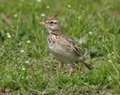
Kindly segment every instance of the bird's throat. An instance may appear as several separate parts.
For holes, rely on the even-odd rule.
[[[63,33],[59,30],[48,30],[49,35],[50,34],[57,35],[61,35]]]

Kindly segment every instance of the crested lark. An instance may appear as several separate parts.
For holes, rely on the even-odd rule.
[[[43,22],[40,23],[42,24],[47,28],[48,32],[48,46],[50,50],[50,52],[54,55],[56,59],[60,61],[62,63],[66,63],[70,64],[70,66],[69,64],[70,68],[69,70],[71,74],[74,70],[74,63],[78,62],[79,61],[85,65],[88,69],[91,69],[91,67],[82,60],[80,59],[83,55],[84,57],[84,55],[81,50],[74,41],[70,38],[64,35],[62,31],[61,30],[60,24],[58,19],[54,17],[49,17],[48,19]]]

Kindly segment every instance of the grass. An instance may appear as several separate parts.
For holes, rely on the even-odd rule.
[[[59,0],[61,1],[55,0],[0,0],[0,90],[0,94],[9,92],[7,93],[14,95],[119,95],[120,93],[119,89],[120,89],[120,55],[120,11],[119,0],[113,1],[115,0]],[[56,15],[57,13],[65,34],[69,35],[79,41],[80,38],[87,35],[87,43],[83,46],[89,50],[95,51],[99,54],[104,55],[101,57],[97,56],[91,60],[91,61],[95,67],[93,70],[82,73],[79,69],[71,76],[69,76],[64,67],[61,72],[58,68],[57,62],[49,55],[47,45],[47,41],[46,39],[47,35],[46,30],[38,23],[44,20],[47,16]]]

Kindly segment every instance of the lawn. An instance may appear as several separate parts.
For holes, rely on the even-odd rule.
[[[120,0],[0,0],[0,95],[120,95]],[[93,58],[89,59],[90,63],[95,67],[93,69],[88,71],[85,67],[80,64],[77,65],[76,71],[73,75],[69,76],[67,69],[66,63],[63,69],[58,69],[58,63],[49,53],[47,45],[47,32],[45,28],[39,24],[40,22],[45,20],[48,16],[58,15],[57,16],[60,22],[63,30],[66,35],[68,35],[74,39],[80,44],[81,41],[86,43],[81,44],[83,49],[84,47],[87,51],[95,53]]]

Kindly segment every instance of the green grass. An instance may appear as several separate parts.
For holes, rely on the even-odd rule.
[[[14,95],[119,95],[120,93],[119,88],[120,90],[120,28],[120,0],[0,0],[0,94],[3,90],[7,90]],[[88,40],[85,46],[88,50],[97,50],[97,53],[102,54],[102,57],[97,57],[91,60],[91,61],[95,67],[93,70],[82,73],[79,69],[71,76],[67,75],[65,67],[61,70],[58,69],[58,64],[49,54],[47,46],[47,32],[39,23],[49,16],[55,15],[57,14],[63,28],[63,31],[68,35],[79,41],[80,38],[87,35]]]

